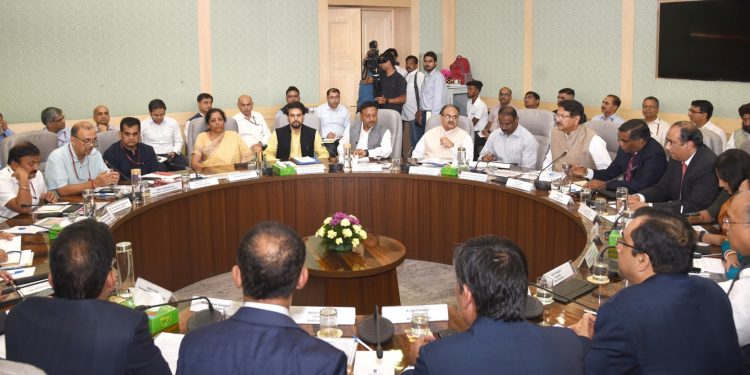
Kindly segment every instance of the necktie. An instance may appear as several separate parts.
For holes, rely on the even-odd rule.
[[[682,193],[684,186],[685,175],[687,170],[688,166],[685,162],[682,162],[682,173],[680,191],[680,201],[681,199]]]
[[[634,161],[636,154],[633,154],[630,159],[627,168],[627,172],[625,178],[626,181],[631,181],[632,175],[632,170],[634,163]]]

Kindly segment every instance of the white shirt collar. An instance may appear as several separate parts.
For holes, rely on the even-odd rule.
[[[248,301],[244,302],[243,306],[253,308],[274,312],[278,313],[283,315],[290,316],[288,308],[279,305],[262,303]]]

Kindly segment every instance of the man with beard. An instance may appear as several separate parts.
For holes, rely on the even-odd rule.
[[[736,130],[730,137],[725,148],[726,149],[741,148],[744,142],[750,138],[750,103],[746,103],[739,107],[738,111],[742,121],[741,128]]]
[[[18,213],[30,213],[36,205],[45,202],[57,202],[57,196],[53,193],[47,191],[42,173],[37,173],[40,161],[40,151],[33,143],[22,142],[10,148],[8,165],[0,171],[0,203],[2,207],[0,215],[7,217],[14,216]]]
[[[500,131],[495,131],[490,134],[488,139],[482,150],[479,154],[479,160],[488,162],[493,161],[515,164],[520,167],[534,169],[537,162],[538,143],[533,135],[522,126],[519,125],[517,113],[515,109],[509,105],[500,109],[497,115]]]
[[[316,157],[320,160],[326,159],[330,156],[327,150],[323,145],[320,135],[314,128],[303,126],[304,116],[307,109],[301,102],[292,102],[287,105],[289,124],[276,130],[270,137],[265,153],[265,158],[270,162],[274,162],[277,160],[287,161],[294,157],[299,157],[303,156]]]

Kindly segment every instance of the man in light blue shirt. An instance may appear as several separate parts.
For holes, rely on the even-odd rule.
[[[56,134],[59,148],[70,141],[70,133],[66,127],[64,114],[61,109],[54,107],[48,107],[43,110],[41,114],[41,120],[45,127],[43,130]]]
[[[328,150],[330,156],[338,156],[337,148],[346,128],[350,127],[349,112],[345,106],[340,105],[340,91],[336,88],[330,88],[327,92],[327,102],[319,106],[315,109],[315,113],[320,120],[321,132],[321,136],[324,140],[324,145]]]
[[[512,106],[506,106],[501,108],[497,116],[499,126],[499,130],[493,131],[490,135],[487,141],[479,155],[479,160],[484,161],[498,161],[504,163],[516,164],[518,166],[530,169],[535,169],[537,163],[538,153],[538,143],[533,135],[526,129],[522,126],[519,126],[517,112]]]
[[[0,142],[6,138],[14,134],[14,133],[8,126],[8,125],[7,121],[5,121],[2,113],[0,113]]]
[[[59,196],[79,195],[85,189],[90,189],[117,184],[120,175],[115,171],[110,171],[105,164],[101,155],[96,149],[96,129],[90,122],[82,121],[75,124],[71,130],[71,142],[60,147],[51,152],[48,158],[45,173],[46,184],[49,191],[57,191]]]
[[[427,120],[427,113],[434,115],[438,115],[445,104],[447,104],[447,90],[445,82],[445,78],[437,67],[437,56],[433,51],[429,51],[424,54],[423,61],[423,66],[426,73],[420,94],[420,111],[417,112],[416,119],[419,124],[424,128]]]
[[[616,114],[616,112],[621,104],[620,98],[616,95],[610,94],[605,97],[602,102],[601,106],[602,114],[595,116],[592,120],[600,121],[605,122],[610,122],[615,124],[619,126],[625,122],[623,118]]]

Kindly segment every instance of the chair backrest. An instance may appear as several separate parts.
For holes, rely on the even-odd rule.
[[[540,170],[550,144],[550,134],[555,125],[554,117],[554,113],[550,111],[538,109],[518,109],[519,126],[521,125],[533,135],[539,144],[537,157],[536,168]]]
[[[701,132],[703,136],[703,143],[717,155],[722,154],[724,145],[720,136],[714,132],[710,130],[704,128],[700,128]]]
[[[460,115],[459,118],[458,127],[466,131],[469,135],[473,137],[473,127],[471,122],[467,116]],[[433,128],[441,125],[440,115],[432,115],[428,120],[425,128],[425,132],[430,130]]]
[[[12,135],[3,140],[2,144],[0,144],[0,160],[2,160],[2,165],[7,165],[8,153],[11,148],[15,145],[22,142],[29,142],[35,145],[40,151],[40,163],[39,170],[44,171],[47,159],[50,153],[57,148],[57,138],[56,134],[43,130],[37,130],[39,131],[26,132]]]
[[[750,140],[747,140],[741,144],[740,149],[743,150],[749,154],[750,154]]]
[[[596,132],[596,134],[604,140],[606,144],[607,150],[612,160],[614,160],[619,147],[618,136],[618,131],[619,125],[612,123],[606,123],[602,121],[592,120],[583,124],[583,126],[587,126]]]
[[[3,359],[4,360],[0,360],[0,374],[8,374],[31,375],[45,375],[46,372],[37,367],[30,364],[19,362],[12,361]]]
[[[189,126],[187,134],[186,144],[188,160],[190,159],[192,154],[197,136],[202,132],[208,130],[208,128],[204,117],[200,117],[192,120],[189,122]],[[227,117],[225,124],[225,130],[229,130],[231,131],[238,132],[238,125],[235,119],[231,117]]]
[[[119,142],[120,138],[120,134],[119,130],[107,130],[109,131],[97,133],[97,148],[99,152],[103,155],[106,150],[113,144]]]
[[[403,129],[400,115],[397,111],[389,109],[378,109],[378,119],[377,124],[389,130],[391,134],[392,152],[390,158],[401,158]],[[360,113],[356,113],[354,121],[350,126],[359,126],[361,123]]]

